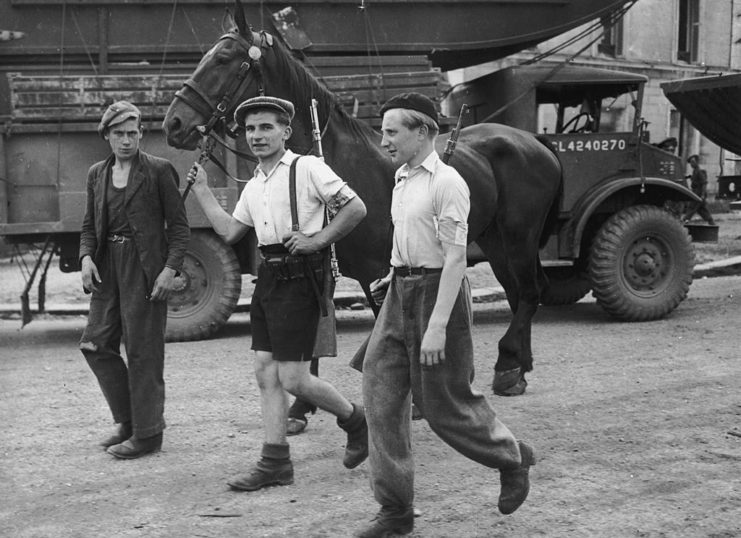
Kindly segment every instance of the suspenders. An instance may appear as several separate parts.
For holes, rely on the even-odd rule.
[[[299,231],[300,229],[298,218],[296,179],[296,170],[298,162],[301,157],[299,156],[292,161],[289,170],[289,192],[292,226],[292,231]],[[308,257],[303,256],[306,276],[310,282],[319,305],[322,317],[326,317],[328,313],[323,295],[320,290],[316,275],[311,266]],[[328,270],[325,266],[324,271]]]
[[[292,222],[292,231],[299,231],[300,227],[299,226],[297,205],[296,182],[296,174],[297,164],[301,156],[299,156],[292,161],[289,170],[289,186],[290,206]]]

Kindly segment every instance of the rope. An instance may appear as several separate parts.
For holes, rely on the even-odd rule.
[[[571,63],[573,59],[580,55],[598,41],[604,37],[604,30],[594,38],[590,40],[587,44],[558,64],[543,77],[539,80],[530,85],[528,89],[480,121],[480,123],[489,122],[513,105],[525,97],[530,94],[531,90],[551,78],[560,70],[567,65]],[[517,65],[527,65],[534,63],[550,56],[566,47],[561,44],[532,59],[523,62]],[[610,20],[610,27],[614,26],[623,17],[627,11],[637,0],[633,0],[628,6],[612,13]],[[572,44],[590,34],[598,27],[603,24],[600,22],[589,27],[586,31],[580,32],[576,38],[569,39],[566,43]]]
[[[60,39],[60,52],[59,77],[60,87],[64,74],[64,63],[65,43],[64,38],[66,31],[66,15],[67,1],[64,0],[62,4],[62,19]],[[59,192],[59,180],[61,173],[61,145],[62,123],[61,113],[57,122],[57,157],[56,174],[57,192]],[[63,97],[61,93],[59,95],[58,103],[61,109]]]
[[[163,73],[167,54],[167,49],[169,45],[172,30],[174,25],[174,21],[178,4],[178,0],[173,1],[173,7],[170,18],[167,31],[165,43],[163,49],[162,59],[160,64],[160,68],[158,76],[160,79]]]
[[[368,9],[365,0],[361,0],[361,4],[359,7],[363,16],[366,43],[366,47],[368,58],[368,67],[369,81],[373,80],[372,64],[371,43],[378,59],[378,65],[380,72],[381,89],[382,95],[382,100],[385,101],[387,96],[385,81],[385,74],[383,65],[377,43],[375,39]],[[374,102],[377,105],[382,104],[376,99]],[[375,96],[375,91],[373,95]]]
[[[201,56],[203,56],[205,51],[204,50],[203,45],[198,38],[195,28],[188,15],[186,10],[183,7],[182,11],[193,35],[199,48]]]
[[[601,20],[594,23],[571,38],[555,46],[547,51],[519,64],[520,65],[527,65],[535,63],[557,53],[571,45],[579,41],[599,28],[603,26],[603,21]],[[635,4],[637,0],[632,0],[630,3],[610,13],[608,17],[609,27],[612,28],[622,19],[630,8]],[[604,36],[604,29],[594,41],[590,42],[590,45]],[[585,49],[581,49],[576,55],[580,54]]]
[[[78,23],[76,12],[76,8],[73,8],[71,12],[74,25],[89,61],[94,72],[97,77],[98,71],[96,66],[93,60],[83,34]]]

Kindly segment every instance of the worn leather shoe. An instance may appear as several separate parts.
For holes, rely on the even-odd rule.
[[[306,429],[309,421],[305,418],[299,418],[289,417],[287,420],[286,430],[286,434],[289,436],[297,435],[303,433]]]
[[[133,432],[132,433],[131,422],[125,423],[119,423],[114,433],[100,442],[100,446],[104,447],[106,449],[111,446],[122,443],[131,437]]]
[[[281,486],[293,484],[294,480],[294,476],[292,463],[290,462],[274,468],[269,468],[259,463],[244,476],[237,477],[227,482],[232,489],[242,491],[254,491],[271,486]]]
[[[159,433],[157,435],[141,439],[134,436],[119,444],[109,446],[106,452],[120,459],[135,459],[145,455],[157,452],[161,450],[163,434]]]
[[[521,457],[521,463],[519,467],[512,469],[500,469],[500,480],[501,486],[498,507],[501,513],[506,515],[514,512],[523,504],[527,497],[530,489],[529,472],[530,466],[535,465],[535,458],[533,449],[526,443],[519,441],[519,446]]]
[[[368,428],[363,408],[357,404],[353,404],[353,413],[346,421],[342,421],[338,418],[337,423],[347,434],[347,439],[343,463],[346,468],[351,469],[355,468],[367,459],[369,451],[368,446]]]

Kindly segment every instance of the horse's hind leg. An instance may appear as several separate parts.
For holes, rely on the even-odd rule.
[[[495,230],[489,229],[477,242],[487,256],[498,280],[505,290],[513,315],[508,329],[498,343],[498,354],[492,388],[495,394],[509,396],[523,394],[526,388],[525,373],[532,370],[533,362],[531,347],[531,323],[539,302],[539,287],[543,274],[537,256],[537,242],[528,237],[517,237],[517,231],[506,235],[506,240]]]

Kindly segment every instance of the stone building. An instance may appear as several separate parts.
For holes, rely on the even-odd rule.
[[[710,194],[717,192],[717,175],[741,175],[741,158],[723,150],[696,131],[668,101],[661,89],[661,83],[677,79],[741,72],[741,0],[639,0],[626,3],[627,10],[617,22],[607,19],[592,22],[533,48],[498,61],[449,73],[450,83],[455,84],[524,61],[552,50],[583,33],[581,38],[540,61],[553,64],[570,60],[573,64],[633,72],[649,77],[644,97],[643,115],[648,124],[651,142],[659,142],[671,136],[678,139],[680,156],[699,154],[710,179]]]

